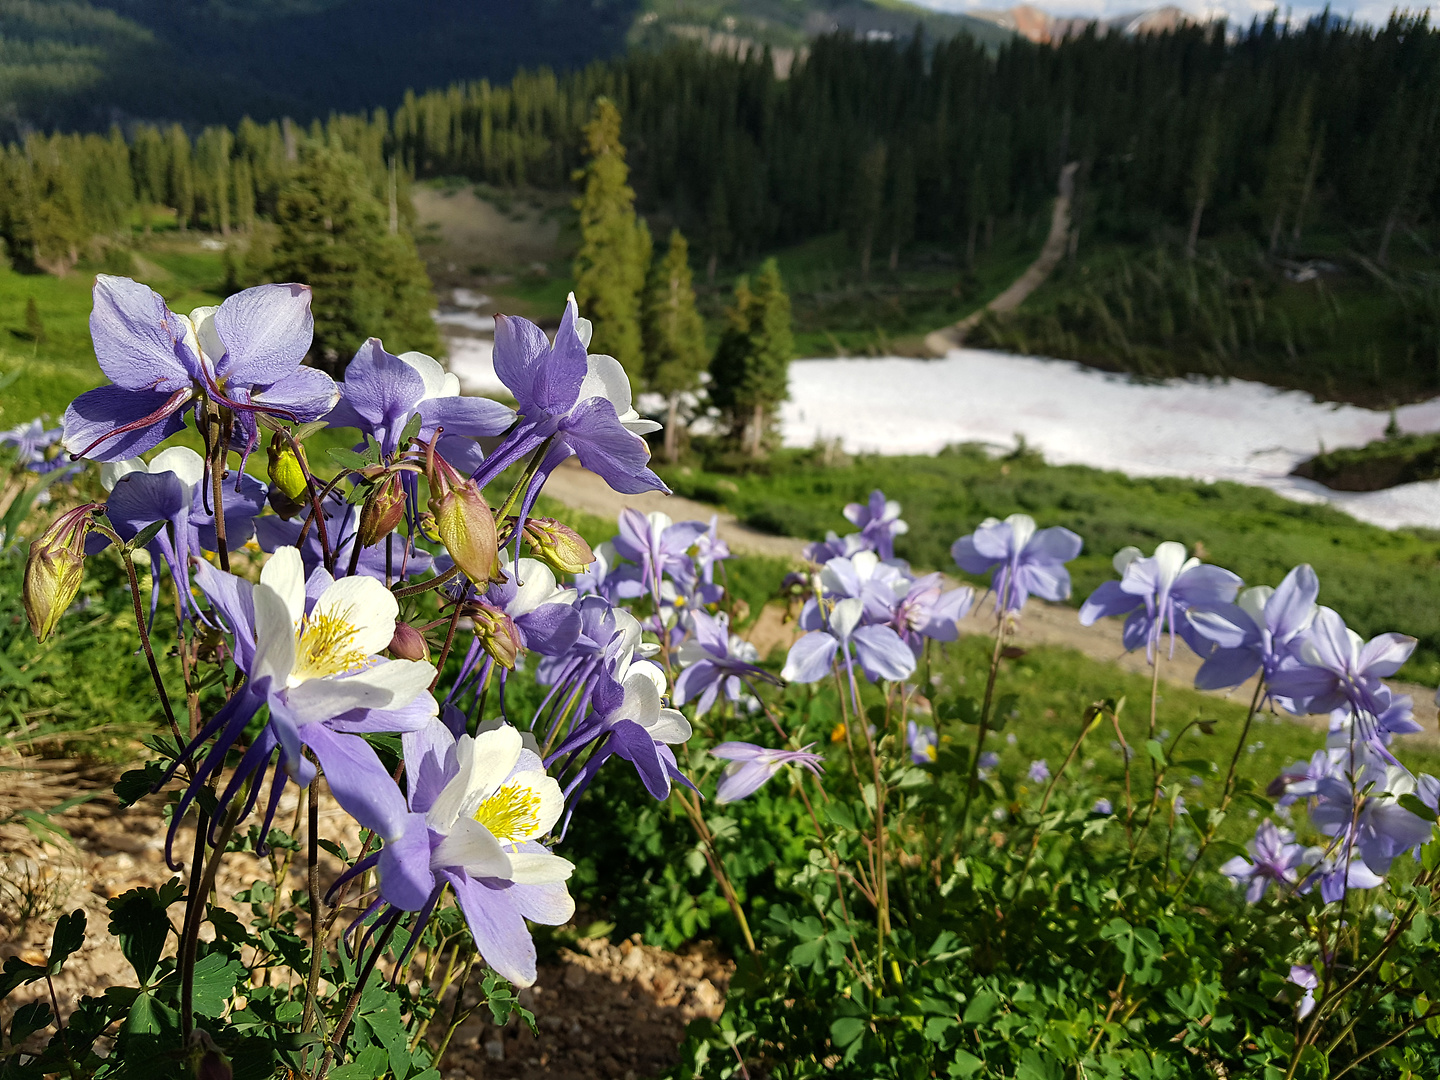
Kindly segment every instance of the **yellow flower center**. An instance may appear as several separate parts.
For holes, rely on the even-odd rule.
[[[504,786],[480,804],[473,819],[486,827],[497,840],[514,842],[530,838],[538,830],[541,796],[527,786],[516,783]]]
[[[363,651],[355,647],[354,640],[359,631],[350,618],[350,608],[324,612],[306,621],[300,634],[292,679],[305,680],[337,675],[363,666],[367,658]]]

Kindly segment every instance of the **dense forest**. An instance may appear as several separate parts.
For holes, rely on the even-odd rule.
[[[1129,264],[1090,290],[1097,298],[1056,324],[1054,352],[1077,319],[1098,323],[1100,336],[1125,325],[1112,314],[1144,295],[1223,293],[1226,327],[1195,330],[1219,339],[1271,334],[1276,363],[1303,365],[1295,333],[1246,293],[1249,266],[1193,259],[1198,245],[1239,236],[1273,266],[1339,253],[1394,285],[1411,322],[1413,381],[1440,380],[1434,282],[1440,107],[1440,35],[1422,20],[1396,19],[1380,30],[1320,19],[1294,29],[1270,20],[1232,37],[1219,25],[1137,38],[1088,35],[1048,47],[1018,39],[992,51],[968,37],[877,41],[842,33],[819,37],[782,79],[767,52],[731,57],[684,44],[632,53],[567,74],[523,71],[506,84],[480,81],[405,97],[393,113],[339,114],[305,128],[284,121],[188,130],[139,124],[104,135],[33,135],[8,147],[0,164],[0,230],[13,259],[56,270],[72,264],[89,237],[112,232],[146,205],[172,207],[180,225],[226,232],[270,215],[301,138],[320,140],[358,155],[379,198],[412,177],[460,176],[498,186],[569,189],[582,159],[582,130],[596,96],[609,96],[621,109],[637,206],[658,234],[678,225],[699,260],[739,263],[781,246],[844,230],[860,265],[921,243],[968,265],[997,232],[1045,214],[1062,164],[1078,162],[1076,241],[1170,246],[1166,260]],[[1196,299],[1178,320],[1215,321]],[[1225,372],[1221,361],[1194,361],[1192,369]]]

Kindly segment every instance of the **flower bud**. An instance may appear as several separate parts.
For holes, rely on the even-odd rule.
[[[422,512],[418,517],[417,524],[420,532],[425,538],[434,543],[440,543],[441,539],[434,515],[427,510]]]
[[[393,658],[414,661],[429,661],[430,655],[428,644],[424,636],[419,630],[407,623],[397,621],[394,634],[388,649]]]
[[[23,604],[32,630],[38,641],[44,642],[73,601],[82,582],[86,535],[91,527],[94,504],[86,504],[62,515],[30,546],[22,589]]]
[[[431,492],[428,505],[434,516],[439,538],[455,563],[472,582],[482,585],[493,577],[497,569],[498,540],[494,518],[477,483],[471,478],[465,478],[435,452],[432,444],[427,450],[427,475]]]
[[[522,647],[518,630],[510,616],[498,608],[484,601],[471,601],[464,606],[464,613],[472,619],[474,636],[484,651],[492,657],[496,663],[507,669],[513,669],[518,655]]]
[[[399,525],[404,513],[406,499],[399,474],[391,473],[373,487],[363,503],[358,526],[359,540],[362,547],[372,546],[388,535]]]
[[[589,544],[572,529],[556,520],[547,518],[530,518],[526,523],[524,530],[532,557],[544,563],[558,573],[578,574],[584,571],[594,562],[595,556]]]
[[[271,487],[280,491],[293,503],[300,503],[308,490],[303,446],[292,447],[281,431],[275,431],[268,446],[268,474]]]
[[[229,1059],[217,1046],[208,1032],[198,1028],[192,1031],[189,1041],[191,1059],[194,1065],[196,1080],[233,1080],[233,1067]]]

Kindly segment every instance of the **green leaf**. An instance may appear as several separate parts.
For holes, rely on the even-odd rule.
[[[14,956],[5,961],[3,972],[0,976],[0,1002],[21,985],[36,981],[46,976],[45,968],[27,963]]]
[[[211,952],[200,958],[195,964],[193,984],[193,1009],[200,1015],[213,1018],[221,1016],[224,1012],[238,979],[247,970],[238,960],[229,960],[220,952]]]
[[[1437,821],[1437,813],[1424,803],[1413,793],[1406,793],[1399,796],[1398,801],[1401,806],[1413,814],[1425,820],[1433,823]]]
[[[419,413],[414,413],[405,426],[402,432],[399,444],[402,448],[418,435],[421,429],[422,423],[422,419]]]
[[[49,1003],[44,1001],[34,1001],[21,1006],[16,1010],[11,1023],[9,1038],[12,1046],[22,1042],[35,1032],[47,1027],[53,1019]]]
[[[332,1069],[329,1074],[330,1080],[373,1080],[386,1074],[387,1053],[383,1047],[371,1046],[362,1051],[354,1061]]]
[[[171,927],[166,910],[184,893],[176,878],[158,892],[152,888],[137,888],[110,901],[108,907],[112,914],[109,926],[111,932],[119,940],[122,953],[135,971],[142,986],[148,986],[162,953]]]
[[[126,544],[126,550],[133,551],[146,547],[165,526],[166,522],[162,521],[153,522],[142,529]]]
[[[328,451],[329,457],[339,465],[349,470],[359,470],[372,463],[364,456],[352,450],[343,448],[333,448]]]
[[[966,1024],[980,1024],[986,1022],[998,1007],[999,999],[997,995],[985,991],[976,995],[968,1004],[962,1018]]]
[[[129,770],[123,773],[120,779],[113,787],[114,793],[119,800],[122,808],[127,808],[156,789],[163,780],[166,770],[164,763],[153,761],[146,763],[142,768]]]
[[[86,916],[83,910],[77,910],[68,915],[63,916],[57,920],[52,936],[52,942],[46,970],[52,976],[60,972],[66,960],[81,947],[84,941],[86,925]]]
[[[867,1023],[864,1019],[857,1017],[841,1017],[832,1022],[831,1029],[831,1042],[838,1049],[844,1049],[861,1038],[867,1027]]]
[[[976,1075],[985,1065],[983,1060],[963,1050],[958,1050],[949,1070],[951,1076],[958,1077],[962,1080]]]
[[[1157,739],[1146,739],[1145,746],[1147,753],[1158,765],[1163,767],[1165,764],[1165,755],[1162,743]]]

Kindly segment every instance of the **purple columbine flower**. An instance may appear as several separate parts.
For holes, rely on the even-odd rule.
[[[823,756],[809,751],[810,744],[800,750],[791,751],[769,749],[745,742],[732,741],[719,744],[709,751],[712,756],[729,761],[717,785],[716,803],[721,805],[742,799],[752,794],[768,781],[785,765],[795,765],[809,770],[818,777],[823,773]]]
[[[1078,614],[1082,625],[1089,626],[1102,617],[1126,615],[1122,640],[1128,651],[1144,646],[1149,660],[1153,663],[1158,642],[1167,629],[1171,635],[1171,655],[1177,634],[1203,658],[1213,651],[1215,643],[1200,635],[1185,614],[1192,607],[1212,608],[1232,602],[1242,583],[1240,578],[1226,569],[1201,563],[1197,558],[1187,559],[1184,545],[1169,540],[1158,545],[1154,555],[1146,559],[1137,548],[1128,547],[1117,553],[1112,562],[1123,579],[1103,583],[1086,601]]]
[[[384,796],[375,786],[375,772],[386,773],[363,734],[419,730],[438,714],[438,705],[428,690],[436,671],[429,662],[379,659],[394,637],[398,602],[381,583],[361,575],[335,581],[321,569],[305,579],[298,550],[283,547],[265,562],[257,585],[199,562],[195,579],[233,634],[236,665],[247,676],[240,689],[197,734],[171,771],[216,735],[173,816],[166,850],[189,804],[220,769],[257,713],[268,706],[268,720],[245,752],[219,802],[225,807],[249,784],[241,818],[254,806],[266,768],[278,750],[278,761],[261,835],[266,835],[287,777],[305,786],[315,777],[316,765],[302,752],[307,748],[320,765],[337,800],[359,819],[371,799]]]
[[[694,562],[699,578],[695,591],[697,597],[702,604],[716,604],[723,598],[725,589],[714,582],[715,567],[721,562],[732,557],[726,541],[718,536],[718,515],[712,515],[708,528],[697,538]]]
[[[1251,857],[1235,856],[1220,867],[1220,872],[1238,884],[1245,883],[1247,903],[1257,903],[1271,884],[1293,885],[1299,880],[1299,867],[1316,863],[1320,855],[1319,850],[1295,843],[1293,833],[1278,828],[1267,818],[1258,828],[1254,837],[1245,845]]]
[[[412,351],[397,356],[385,351],[379,339],[370,338],[361,346],[346,369],[344,382],[339,386],[340,400],[326,418],[329,426],[355,427],[375,437],[387,459],[401,449],[399,442],[403,430],[416,414],[422,419],[418,438],[428,443],[439,427],[445,431],[437,448],[447,461],[472,472],[484,460],[473,440],[501,435],[515,422],[515,412],[498,402],[482,397],[460,396],[459,380],[428,355]]]
[[[1047,762],[1043,759],[1033,760],[1030,765],[1027,774],[1028,778],[1035,783],[1043,783],[1049,781],[1051,777],[1051,773]]]
[[[0,433],[0,446],[12,446],[17,454],[17,464],[29,471],[43,475],[62,469],[74,472],[83,467],[77,462],[69,462],[63,457],[61,442],[63,430],[59,427],[47,429],[38,417],[29,422]]]
[[[892,625],[918,658],[922,652],[926,640],[952,642],[959,638],[959,622],[970,610],[974,602],[974,590],[969,586],[961,586],[947,591],[943,589],[944,575],[935,573],[915,580],[896,607]]]
[[[74,455],[109,462],[138,456],[184,427],[183,410],[192,405],[198,418],[207,398],[235,415],[237,447],[248,452],[258,441],[257,412],[294,422],[312,421],[328,413],[339,397],[333,381],[322,372],[300,366],[312,341],[311,289],[297,284],[263,285],[236,293],[217,307],[199,307],[187,317],[170,312],[160,294],[129,279],[100,274],[96,281],[90,326],[97,359],[112,384],[81,394],[67,409],[63,422],[65,448]]]
[[[1113,803],[1107,798],[1102,797],[1097,799],[1092,807],[1092,813],[1099,816],[1108,816],[1113,814]]]
[[[574,865],[554,854],[539,841],[554,828],[565,807],[557,781],[546,775],[539,758],[513,726],[502,723],[474,735],[453,736],[441,721],[433,721],[403,737],[409,802],[384,770],[373,776],[375,796],[354,809],[340,800],[362,825],[377,832],[385,842],[380,852],[348,870],[342,881],[373,867],[379,870],[379,898],[367,914],[389,905],[379,922],[397,919],[405,911],[421,913],[410,939],[416,941],[447,885],[451,888],[481,956],[490,967],[517,986],[532,986],[536,977],[536,950],[526,921],[558,926],[571,919],[575,907],[566,885]]]
[[[863,550],[850,557],[837,557],[827,561],[818,576],[823,593],[832,598],[856,598],[862,601],[867,622],[886,623],[895,620],[897,607],[911,585],[909,574],[898,565],[881,561],[875,551]],[[821,621],[816,603],[812,600],[802,613],[801,626],[807,629],[819,629]]]
[[[811,541],[802,549],[802,553],[807,560],[817,565],[822,565],[837,557],[851,558],[859,552],[875,550],[870,538],[860,533],[850,534],[842,538],[832,530],[828,530],[824,541]]]
[[[1260,670],[1267,680],[1294,651],[1316,617],[1319,582],[1311,566],[1303,564],[1291,570],[1276,589],[1259,586],[1242,591],[1234,604],[1189,609],[1188,616],[1198,633],[1218,646],[1202,665],[1194,681],[1197,689],[1214,690],[1239,686]]]
[[[1291,965],[1287,980],[1304,990],[1301,999],[1297,1006],[1297,1019],[1303,1021],[1313,1010],[1316,1004],[1314,994],[1320,985],[1317,974],[1311,965],[1305,964]]]
[[[933,727],[920,725],[912,720],[907,721],[906,742],[913,763],[919,765],[933,764],[937,758],[938,740],[936,729]]]
[[[992,751],[985,751],[980,754],[978,761],[978,766],[981,771],[987,771],[996,767],[1000,761],[1000,757],[999,753]]]
[[[894,539],[910,531],[908,524],[900,518],[901,506],[896,500],[887,500],[883,492],[877,489],[871,492],[867,504],[851,503],[844,506],[843,515],[859,529],[861,534],[878,553],[882,560],[894,559]]]
[[[533,502],[551,471],[573,454],[584,467],[602,477],[615,491],[630,495],[652,490],[670,491],[649,466],[650,451],[642,435],[658,430],[661,425],[640,418],[631,406],[631,388],[625,371],[613,357],[587,354],[592,325],[581,317],[572,293],[552,345],[538,326],[518,316],[497,316],[493,360],[496,373],[516,399],[520,421],[474,476],[482,487],[511,465],[546,448],[520,506],[516,545]]]
[[[191,590],[191,559],[204,551],[217,551],[218,543],[213,511],[207,507],[207,494],[204,484],[205,462],[198,453],[179,445],[162,450],[148,464],[140,459],[106,463],[101,468],[102,485],[110,491],[105,513],[119,536],[128,541],[154,522],[163,521],[169,526],[157,532],[146,548],[168,567],[184,609],[197,615],[200,608]],[[255,519],[265,507],[266,485],[244,473],[223,505],[228,547],[234,551],[253,536]],[[108,546],[108,539],[92,531],[88,550],[92,553]],[[152,574],[151,619],[158,603],[159,577]]]
[[[873,682],[885,679],[896,681],[909,677],[915,670],[915,655],[890,625],[860,625],[865,614],[863,600],[849,596],[830,606],[826,629],[811,630],[796,641],[790,649],[781,675],[787,682],[814,683],[825,677],[839,654],[853,681],[852,650],[867,678]]]
[[[502,563],[505,580],[489,587],[485,597],[512,618],[521,634],[524,647],[541,655],[562,656],[575,645],[581,630],[581,618],[574,605],[578,595],[575,590],[560,585],[550,566],[525,556],[516,564]]]
[[[1381,634],[1367,642],[1346,626],[1342,618],[1332,609],[1321,607],[1301,642],[1295,656],[1279,666],[1269,679],[1273,693],[1291,700],[1299,713],[1327,713],[1344,706],[1353,711],[1360,723],[1356,733],[1363,739],[1374,739],[1381,733],[1376,718],[1388,711],[1393,702],[1381,679],[1395,674],[1411,655],[1417,643],[1415,638],[1395,633]],[[1401,731],[1419,730],[1412,720],[1408,726],[1402,724]]]
[[[951,547],[951,556],[963,571],[975,574],[990,573],[998,611],[1019,613],[1031,594],[1056,602],[1068,599],[1071,589],[1070,575],[1064,564],[1079,555],[1084,541],[1069,529],[1057,526],[1038,531],[1034,519],[1026,514],[1014,514],[1001,521],[993,518],[987,519],[972,533],[957,540]]]
[[[689,551],[706,531],[706,525],[700,521],[675,522],[665,513],[655,510],[646,515],[628,506],[619,515],[619,532],[612,541],[615,552],[639,566],[639,580],[629,589],[622,589],[620,595],[642,595],[649,593],[659,601],[662,580],[667,576],[676,581],[692,581],[695,575],[695,567]]]
[[[760,656],[754,646],[729,632],[727,619],[710,615],[697,608],[689,613],[695,635],[682,643],[678,651],[678,659],[683,668],[675,683],[676,704],[684,705],[695,700],[697,719],[708,711],[722,692],[732,704],[740,702],[743,689],[759,681],[778,686],[782,681],[757,665]]]
[[[356,570],[357,574],[388,584],[409,576],[424,574],[436,565],[433,557],[416,546],[411,537],[397,531],[361,551]],[[306,514],[291,520],[268,515],[255,520],[256,539],[262,550],[271,553],[298,545],[307,576],[323,566],[323,550],[315,523],[305,527]],[[328,538],[336,570],[343,573],[347,570],[358,535],[360,509],[350,504],[337,493],[333,493],[322,502]]]

